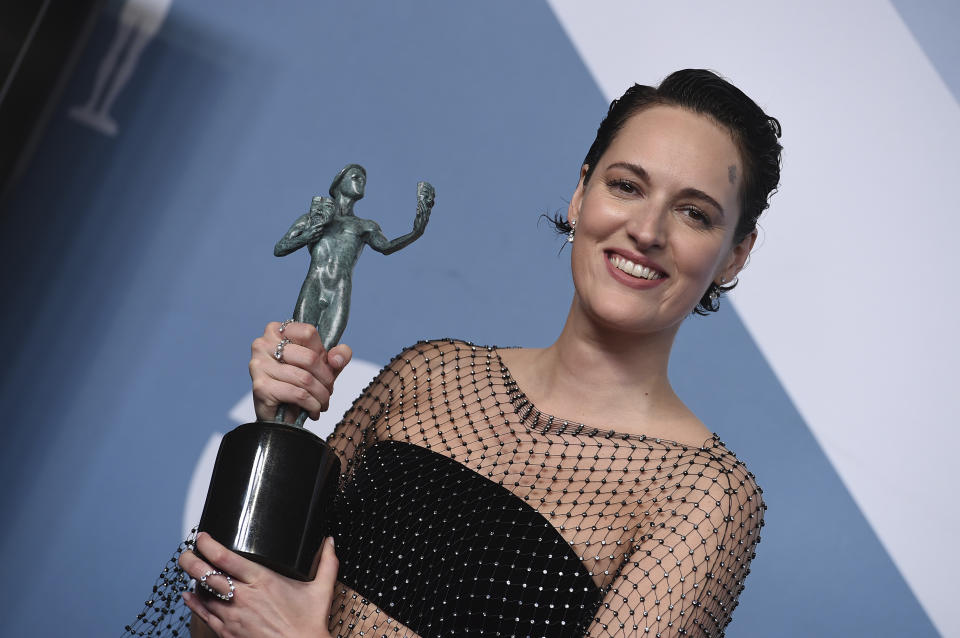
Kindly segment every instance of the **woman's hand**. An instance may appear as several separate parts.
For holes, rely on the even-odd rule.
[[[254,402],[257,418],[262,421],[273,421],[278,405],[283,403],[296,405],[303,409],[314,419],[327,409],[336,377],[352,357],[352,350],[344,344],[337,345],[327,352],[315,327],[304,323],[289,323],[285,325],[275,322],[267,325],[263,335],[253,342],[249,369],[253,385]],[[277,346],[283,339],[290,339],[282,348],[282,360],[276,359]],[[290,423],[297,417],[289,412],[285,416]]]
[[[319,561],[316,578],[310,582],[303,582],[287,578],[230,551],[204,532],[197,536],[197,548],[203,558],[191,551],[182,552],[179,563],[188,575],[198,581],[209,571],[218,570],[230,575],[234,587],[232,599],[225,601],[210,595],[183,593],[187,607],[221,638],[245,637],[254,638],[267,638],[328,637],[328,623],[338,568],[332,537],[325,540],[314,561]],[[206,578],[206,584],[225,596],[229,590],[228,580],[222,575],[211,575]]]

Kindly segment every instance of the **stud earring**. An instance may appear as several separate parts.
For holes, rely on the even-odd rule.
[[[570,230],[567,239],[568,243],[574,243],[575,232],[576,220],[574,219],[569,220]]]

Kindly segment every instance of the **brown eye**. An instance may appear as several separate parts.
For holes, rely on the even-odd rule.
[[[627,180],[618,179],[616,180],[612,180],[607,184],[615,191],[626,194],[634,194],[639,192],[639,191],[635,184]]]
[[[681,211],[694,221],[706,227],[708,227],[712,225],[710,218],[707,214],[698,208],[690,206],[681,209]]]

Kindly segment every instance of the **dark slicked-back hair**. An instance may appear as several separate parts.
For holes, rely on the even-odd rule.
[[[782,146],[779,142],[781,130],[778,120],[768,115],[750,98],[735,86],[712,71],[699,69],[687,69],[673,72],[657,87],[635,84],[612,103],[583,162],[588,167],[584,177],[585,186],[601,158],[630,117],[652,106],[663,105],[681,107],[710,118],[729,131],[740,153],[744,173],[740,195],[741,212],[734,235],[734,244],[739,243],[755,230],[759,216],[769,205],[768,200],[779,184]],[[708,289],[695,309],[696,314],[706,314],[719,308],[715,298],[711,299],[711,292],[722,293],[734,288],[735,283]],[[558,232],[568,233],[570,229],[565,220],[558,219]]]

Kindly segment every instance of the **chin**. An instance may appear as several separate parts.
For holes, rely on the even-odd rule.
[[[638,310],[630,311],[622,305],[610,307],[598,307],[587,311],[586,315],[599,331],[605,334],[615,334],[627,336],[634,335],[644,335],[659,332],[669,327],[669,323],[655,313],[649,311],[645,312]]]
[[[693,307],[680,309],[660,305],[654,308],[651,304],[642,304],[635,298],[627,300],[621,298],[611,297],[591,306],[584,305],[585,315],[604,332],[627,335],[651,335],[657,333],[673,334],[683,321],[692,311]]]

